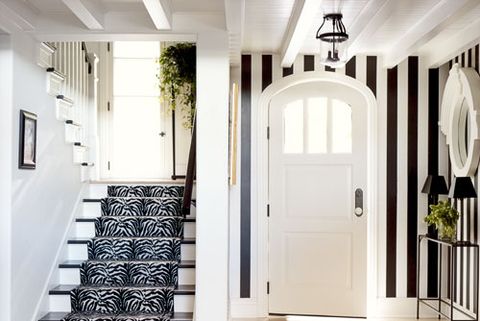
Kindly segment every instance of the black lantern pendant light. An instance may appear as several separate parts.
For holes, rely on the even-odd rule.
[[[347,57],[346,50],[346,42],[349,36],[346,32],[346,29],[342,21],[343,15],[340,13],[333,13],[329,14],[324,14],[323,22],[316,34],[316,39],[321,40],[321,63],[334,68],[342,67],[346,62]],[[330,22],[331,20],[332,28],[331,32],[325,32],[321,33],[322,28],[326,22]]]

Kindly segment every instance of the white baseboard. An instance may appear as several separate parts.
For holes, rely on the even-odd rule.
[[[236,298],[238,299],[232,299],[230,303],[230,314],[231,318],[254,318],[263,317],[259,315],[258,304],[256,300],[252,298],[244,299]]]
[[[375,313],[373,316],[369,316],[369,318],[416,318],[416,305],[417,303],[416,298],[377,298],[377,301]],[[436,317],[432,310],[427,307],[420,305],[420,317],[423,318],[427,317],[430,318]]]
[[[390,318],[410,318],[412,319],[416,317],[416,298],[377,298],[376,308],[372,315],[367,316],[369,319]],[[249,318],[261,318],[266,316],[259,314],[260,310],[255,299],[250,298],[248,299],[232,299],[230,313],[232,319]],[[420,318],[433,318],[437,316],[433,311],[423,305],[420,305]]]

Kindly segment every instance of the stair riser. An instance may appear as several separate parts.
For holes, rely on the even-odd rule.
[[[49,295],[49,299],[50,311],[63,312],[70,312],[71,308],[70,295]],[[194,295],[174,295],[174,312],[193,312],[194,304]]]
[[[88,218],[101,216],[101,207],[100,202],[84,202],[83,205],[83,216]],[[195,217],[196,213],[196,209],[194,205],[191,208],[191,213],[187,216],[190,218]]]
[[[106,197],[107,195],[107,185],[105,184],[90,184],[88,194],[90,198],[99,198]],[[192,194],[192,198],[195,198],[196,192],[195,184],[193,190]]]
[[[91,238],[95,237],[95,226],[93,222],[76,222],[75,224],[76,232],[76,236],[80,238]],[[190,238],[194,238],[195,236],[195,223],[193,222],[185,222],[184,225],[184,237]]]
[[[73,260],[88,260],[87,246],[86,244],[68,244],[68,259]],[[195,260],[195,244],[181,244],[181,260]]]
[[[80,268],[60,268],[59,278],[60,284],[80,284]],[[178,276],[179,278],[179,284],[186,285],[191,285],[195,284],[195,268],[179,268]]]

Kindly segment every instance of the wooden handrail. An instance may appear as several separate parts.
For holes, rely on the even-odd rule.
[[[187,169],[185,181],[184,195],[183,197],[182,212],[184,216],[190,214],[190,211],[192,199],[193,186],[195,177],[196,167],[196,117],[194,117],[193,125],[192,136],[189,153]]]

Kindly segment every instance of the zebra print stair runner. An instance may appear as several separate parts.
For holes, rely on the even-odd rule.
[[[183,194],[183,186],[109,186],[107,190],[108,197],[101,200],[101,216],[95,219],[95,237],[88,242],[88,260],[82,263],[80,270],[80,285],[70,292],[72,312],[65,317],[63,321],[168,321],[174,312],[174,291],[178,284],[178,269],[181,256],[180,249],[183,232],[183,218],[181,214],[181,198]]]

